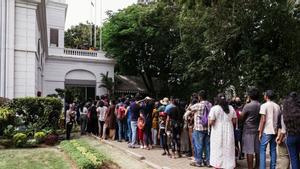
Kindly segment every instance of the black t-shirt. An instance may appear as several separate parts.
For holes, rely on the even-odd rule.
[[[130,105],[131,119],[131,121],[137,121],[139,116],[140,110],[140,105],[135,102],[132,102]]]

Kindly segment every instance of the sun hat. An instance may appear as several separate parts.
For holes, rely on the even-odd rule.
[[[166,97],[161,100],[160,101],[161,104],[163,105],[167,105],[169,103],[169,99]]]

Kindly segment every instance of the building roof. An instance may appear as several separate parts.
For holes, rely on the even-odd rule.
[[[115,89],[115,93],[146,93],[148,92],[146,87],[144,83],[142,78],[137,76],[132,76],[116,75],[115,77],[116,85]]]

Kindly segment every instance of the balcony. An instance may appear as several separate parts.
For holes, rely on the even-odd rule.
[[[84,50],[76,49],[72,49],[64,48],[64,54],[66,55],[81,56],[97,57],[100,57],[100,53],[102,53],[98,51]]]

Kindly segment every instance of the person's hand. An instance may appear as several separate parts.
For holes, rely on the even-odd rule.
[[[157,138],[160,139],[160,134],[158,134]]]
[[[261,141],[262,135],[262,133],[259,133],[259,141]]]
[[[276,137],[276,142],[278,145],[282,143],[282,141],[279,135]]]

